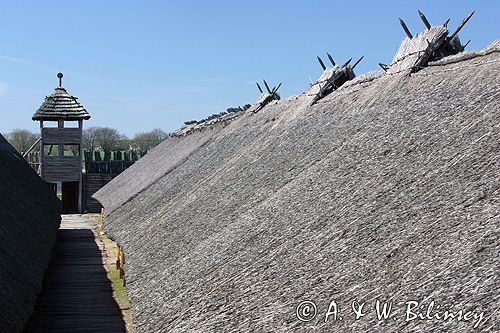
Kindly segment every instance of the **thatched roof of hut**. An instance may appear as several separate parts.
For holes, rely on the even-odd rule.
[[[42,104],[32,117],[33,120],[56,120],[61,119],[70,121],[75,120],[86,120],[90,119],[90,115],[82,105],[77,101],[77,97],[70,95],[65,88],[57,87],[50,96],[46,97]]]
[[[479,52],[465,58],[426,67],[410,76],[377,74],[357,77],[310,107],[303,107],[305,94],[267,105],[265,112],[243,114],[227,126],[167,140],[96,194],[107,211],[105,227],[109,235],[123,246],[126,257],[127,292],[131,302],[136,332],[184,332],[189,331],[258,332],[333,332],[435,332],[440,331],[469,332],[477,321],[405,320],[405,302],[415,300],[426,306],[432,299],[443,309],[483,312],[480,328],[498,332],[499,238],[498,227],[499,205],[498,154],[500,110],[500,54],[497,47],[488,52]],[[296,307],[305,300],[316,302],[318,316],[307,323],[297,320]],[[393,301],[394,318],[377,320],[374,309],[376,300]],[[325,315],[332,299],[338,303],[344,320],[325,322]],[[364,317],[355,321],[350,306],[353,300],[366,303]]]
[[[45,270],[48,264],[52,248],[60,220],[58,200],[36,173],[5,139],[0,134],[0,301],[0,332],[20,332],[33,311],[37,296],[41,289],[41,285]]]

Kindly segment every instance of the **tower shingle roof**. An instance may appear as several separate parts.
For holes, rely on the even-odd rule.
[[[82,105],[77,100],[77,98],[71,95],[63,87],[57,87],[51,95],[45,98],[45,100],[32,117],[33,120],[55,120],[59,119],[68,120],[86,120],[90,119],[90,115]]]

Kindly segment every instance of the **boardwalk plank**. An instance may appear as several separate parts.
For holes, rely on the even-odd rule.
[[[24,332],[28,333],[33,332],[125,332],[125,325],[120,308],[113,298],[113,291],[104,267],[105,260],[102,243],[95,236],[92,225],[85,216],[75,215],[63,215],[61,226],[59,230],[55,253],[45,276],[43,289],[38,298],[34,315]]]

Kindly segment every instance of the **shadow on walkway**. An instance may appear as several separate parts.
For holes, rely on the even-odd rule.
[[[104,266],[101,250],[95,240],[94,233],[89,229],[79,228],[81,229],[59,229],[55,252],[45,276],[42,293],[38,297],[34,315],[23,332],[111,332],[115,333],[126,332],[125,325],[120,308],[113,298],[113,291]]]

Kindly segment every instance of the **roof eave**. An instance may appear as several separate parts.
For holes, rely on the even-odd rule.
[[[65,116],[61,115],[55,116],[50,116],[34,115],[32,118],[33,121],[49,121],[66,120],[70,121],[81,120],[88,120],[92,117],[90,115],[82,116]]]

